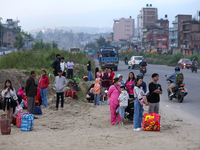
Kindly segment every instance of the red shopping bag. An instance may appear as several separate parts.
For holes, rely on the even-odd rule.
[[[160,120],[161,116],[160,115],[155,113],[152,113],[148,114],[150,113],[145,113],[143,119],[143,130],[146,131],[160,131]]]

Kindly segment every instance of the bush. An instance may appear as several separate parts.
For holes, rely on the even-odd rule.
[[[42,69],[47,71],[47,73],[52,73],[54,69],[52,68],[51,64],[54,60],[56,56],[56,54],[60,54],[61,56],[65,57],[65,61],[67,62],[69,58],[72,58],[72,61],[76,64],[82,64],[86,66],[89,60],[84,53],[70,53],[66,51],[62,50],[54,49],[50,49],[46,50],[43,49],[39,50],[21,51],[13,52],[9,54],[7,54],[0,59],[0,69],[12,69],[25,70],[29,72],[32,70],[35,70],[37,74],[41,74]],[[79,78],[82,78],[82,69],[81,67],[80,72],[78,75]],[[95,63],[93,60],[92,63],[93,70],[95,70]]]

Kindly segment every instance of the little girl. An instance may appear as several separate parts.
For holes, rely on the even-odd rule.
[[[143,81],[144,80],[140,77],[138,77],[135,82],[134,93],[135,100],[134,105],[134,131],[140,131],[142,126],[141,127],[142,120],[143,108],[143,104],[145,103],[147,107],[148,104],[147,99],[144,92],[143,87],[142,89],[141,85]]]
[[[99,83],[99,79],[97,78],[96,77],[94,89],[94,95],[95,93],[94,98],[94,105],[99,105],[100,97],[100,88],[101,88]]]

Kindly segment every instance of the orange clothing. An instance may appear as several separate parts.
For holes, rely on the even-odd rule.
[[[97,78],[96,77],[94,89],[94,94],[100,94],[100,88],[99,79]]]

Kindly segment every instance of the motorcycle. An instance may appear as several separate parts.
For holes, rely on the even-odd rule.
[[[131,121],[133,121],[134,109],[134,102],[135,102],[134,98],[129,98],[128,103],[128,105],[125,110],[125,118]]]
[[[195,70],[195,73],[197,73],[198,64],[196,63],[194,63],[191,68],[192,74]]]
[[[140,66],[140,73],[144,74],[142,75],[144,76],[147,70],[146,71],[146,66]]]
[[[173,96],[170,96],[171,92],[170,94],[169,88],[167,89],[168,95],[169,100],[173,100],[171,99],[176,98],[180,104],[181,103],[182,103],[184,99],[184,98],[188,93],[187,94],[187,90],[184,86],[186,85],[182,83],[182,84],[177,85],[176,87],[172,89],[172,90],[174,94]],[[173,82],[173,80],[169,79],[168,80],[168,86],[170,86]],[[164,76],[169,77],[167,75]]]

